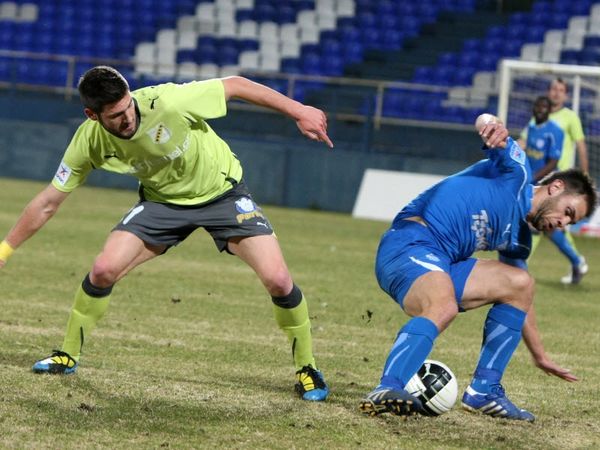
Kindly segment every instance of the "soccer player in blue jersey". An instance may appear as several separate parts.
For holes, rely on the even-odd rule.
[[[564,134],[558,124],[549,119],[551,104],[549,97],[541,96],[535,100],[533,107],[533,117],[527,126],[518,142],[521,147],[525,149],[532,174],[533,182],[537,183],[544,177],[556,169],[559,160],[561,156],[564,137]]]
[[[553,362],[545,352],[536,325],[533,307],[534,281],[525,268],[531,242],[530,226],[540,231],[560,229],[591,214],[597,202],[595,187],[587,175],[575,169],[556,173],[535,186],[531,182],[531,174],[524,151],[508,135],[508,131],[493,115],[481,115],[475,124],[485,144],[487,158],[440,182],[424,192],[398,213],[390,229],[382,236],[376,259],[376,276],[381,287],[412,317],[400,330],[389,354],[378,386],[361,401],[360,409],[371,416],[386,413],[407,416],[421,412],[421,403],[403,388],[421,366],[432,349],[434,340],[460,312],[491,304],[483,331],[483,341],[478,363],[472,380],[462,398],[463,408],[513,420],[534,421],[533,414],[514,405],[505,394],[500,380],[522,336],[537,366],[545,372],[569,381],[578,379],[572,373]],[[471,258],[473,252],[498,250],[502,261]]]

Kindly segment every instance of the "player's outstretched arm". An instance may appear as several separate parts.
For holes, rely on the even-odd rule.
[[[525,343],[533,358],[535,365],[549,375],[553,375],[570,382],[578,381],[578,378],[568,369],[561,367],[551,360],[545,352],[537,326],[535,312],[533,304],[527,314],[526,320],[523,328],[522,335]]]
[[[333,149],[333,144],[327,134],[327,119],[325,113],[319,109],[305,105],[286,96],[268,87],[239,76],[226,77],[222,79],[225,89],[226,99],[237,98],[260,106],[264,106],[277,111],[294,119],[301,133],[309,138],[326,144]]]
[[[508,131],[500,119],[491,114],[484,113],[477,117],[475,124],[475,127],[487,147],[494,148],[505,148],[507,143],[507,139],[509,135]]]
[[[25,208],[17,221],[4,240],[0,245],[0,269],[5,265],[12,252],[44,226],[47,221],[55,214],[61,204],[69,194],[57,190],[54,186],[50,185],[35,196]]]

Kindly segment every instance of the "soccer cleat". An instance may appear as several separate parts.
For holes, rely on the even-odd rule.
[[[37,373],[60,374],[71,374],[76,371],[78,364],[68,353],[54,349],[52,355],[35,363],[32,368],[33,372]]]
[[[589,267],[584,257],[580,256],[580,261],[578,265],[572,267],[572,271],[571,274],[568,274],[561,278],[561,284],[578,284],[582,279],[585,274],[587,274]]]
[[[416,415],[422,411],[422,404],[419,400],[404,390],[398,390],[383,388],[376,388],[365,397],[360,403],[359,408],[363,413],[372,416],[388,413],[404,417]]]
[[[298,382],[295,385],[295,389],[298,394],[303,400],[312,401],[325,401],[329,393],[329,389],[321,372],[309,365],[304,367],[296,372]]]
[[[493,417],[534,422],[535,416],[531,413],[514,405],[506,396],[503,387],[499,384],[492,387],[492,392],[488,394],[479,393],[470,387],[469,385],[463,395],[462,401],[462,405],[464,409],[470,412],[480,412]]]

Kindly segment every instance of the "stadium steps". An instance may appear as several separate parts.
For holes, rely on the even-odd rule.
[[[385,52],[377,50],[370,50],[366,52],[364,62],[345,67],[345,75],[365,79],[374,79],[410,81],[416,67],[435,65],[440,54],[445,52],[460,51],[465,39],[483,37],[490,26],[507,24],[508,15],[501,14],[484,11],[477,11],[471,14],[457,13],[442,13],[435,24],[424,27],[419,37],[406,41],[403,51]]]

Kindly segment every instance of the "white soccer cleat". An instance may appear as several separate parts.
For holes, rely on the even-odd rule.
[[[564,276],[560,280],[562,284],[578,284],[581,280],[585,274],[587,274],[589,267],[584,257],[582,255],[580,263],[572,268],[572,272]]]

